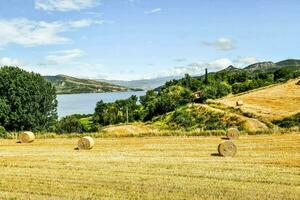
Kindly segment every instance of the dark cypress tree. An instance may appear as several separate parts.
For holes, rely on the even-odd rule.
[[[205,72],[205,78],[204,83],[207,84],[209,83],[208,78],[208,71],[206,67]]]

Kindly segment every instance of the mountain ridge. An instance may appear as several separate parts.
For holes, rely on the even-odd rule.
[[[130,81],[116,80],[97,79],[96,80],[105,82],[113,84],[120,85],[131,88],[140,88],[144,90],[149,90],[153,89],[162,85],[166,82],[175,79],[179,79],[183,77],[181,76],[168,76],[164,77],[161,77],[149,79],[131,80]]]
[[[134,89],[118,85],[105,82],[98,81],[90,79],[86,79],[78,78],[66,75],[58,74],[60,75],[50,76],[44,76],[45,79],[50,82],[56,87],[57,93],[58,94],[66,94],[87,93],[95,93],[114,92],[137,91],[140,89]]]

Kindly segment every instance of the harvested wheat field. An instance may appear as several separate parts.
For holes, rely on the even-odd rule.
[[[217,148],[222,139],[218,137],[163,137],[141,138],[114,138],[96,139],[94,148],[89,151],[73,150],[77,143],[77,139],[40,139],[30,144],[18,144],[13,140],[0,140],[0,199],[252,199],[300,199],[300,134],[295,134],[278,135],[241,136],[239,140],[233,142],[237,145],[237,153],[235,157],[221,157],[217,155]]]
[[[229,96],[217,101],[231,107],[235,107],[237,101],[243,101],[243,104],[240,108],[242,111],[252,113],[258,116],[262,116],[264,118],[270,120],[279,119],[290,116],[299,112],[300,112],[300,85],[297,85],[297,83],[300,79],[291,80],[286,83],[268,87],[254,91],[251,91],[244,94],[239,95]]]

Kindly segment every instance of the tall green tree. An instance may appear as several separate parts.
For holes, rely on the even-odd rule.
[[[41,75],[34,73],[30,73],[16,67],[10,67],[7,66],[0,68],[0,125],[4,126],[6,130],[44,130],[55,124],[57,117],[57,107],[56,92],[54,86],[49,82],[45,81]]]
[[[96,106],[93,118],[94,123],[104,125],[123,123],[127,122],[127,118],[129,123],[130,122],[141,119],[140,118],[140,112],[139,105],[137,105],[138,98],[134,95],[130,97],[130,98],[122,100],[118,100],[113,103],[104,103],[103,101],[99,101]]]

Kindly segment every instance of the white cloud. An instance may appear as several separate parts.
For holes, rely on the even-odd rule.
[[[231,60],[227,58],[224,58],[220,59],[213,61],[209,63],[209,68],[210,68],[214,70],[220,70],[225,68],[233,64]]]
[[[25,46],[35,46],[57,44],[61,44],[66,43],[72,40],[60,34],[66,32],[76,29],[92,25],[93,24],[100,24],[105,22],[103,21],[98,21],[87,19],[82,20],[65,22],[61,21],[48,22],[42,21],[31,21],[25,18],[16,18],[18,19],[4,20],[0,20],[0,48],[5,46],[11,43],[17,44]]]
[[[76,28],[80,28],[89,26],[94,22],[91,20],[83,19],[81,20],[73,21],[69,23],[71,27]]]
[[[72,28],[81,28],[90,26],[94,24],[99,25],[112,23],[112,21],[100,20],[84,19],[80,19],[82,20],[73,21],[69,22],[69,26]]]
[[[248,57],[238,57],[238,58],[234,60],[234,64],[240,67],[241,65],[241,67],[245,67],[245,66],[259,62],[259,60],[255,57],[251,56],[253,57],[250,56]]]
[[[170,69],[161,72],[165,76],[180,76],[186,74],[195,75],[199,75],[204,73],[206,67],[210,71],[217,71],[225,68],[234,63],[229,59],[227,58],[222,58],[220,59],[215,60],[208,62],[198,62],[192,63],[188,65],[184,66],[180,66],[174,67]]]
[[[63,64],[68,63],[74,59],[80,57],[84,55],[84,52],[82,50],[78,49],[70,49],[72,50],[68,50],[56,51],[46,57],[46,60],[52,64]]]
[[[125,3],[131,6],[134,6],[140,2],[140,0],[125,0]]]
[[[20,44],[26,46],[35,46],[40,45],[57,44],[64,43],[69,41],[69,39],[65,37],[59,35],[59,33],[67,31],[63,23],[59,22],[51,22],[37,21],[39,22],[34,21],[30,21],[24,18],[19,19],[5,20],[0,20],[0,48],[10,43]]]
[[[0,66],[19,66],[23,65],[23,61],[22,63],[20,60],[7,57],[2,57],[4,58],[0,58]]]
[[[28,71],[32,71],[36,73],[39,73],[43,75],[54,75],[61,74],[78,77],[85,77],[96,78],[98,74],[94,72],[97,72],[102,71],[103,65],[98,63],[77,62],[77,61],[75,62],[68,63],[56,65],[57,64],[47,64],[43,63],[35,64],[31,64],[23,65],[21,68]]]
[[[147,11],[145,11],[145,14],[152,14],[157,13],[162,11],[162,9],[160,8],[155,8]]]
[[[202,43],[204,44],[202,45],[209,46],[216,48],[218,50],[223,51],[227,51],[235,49],[234,43],[232,39],[228,38],[220,38],[215,41],[210,42],[206,41]]]
[[[76,11],[77,11],[94,7],[99,5],[100,4],[100,0],[35,0],[35,8],[40,10],[51,11],[62,11],[62,12],[75,10]]]

